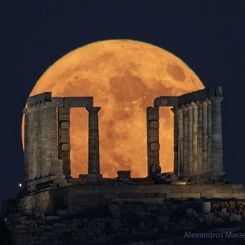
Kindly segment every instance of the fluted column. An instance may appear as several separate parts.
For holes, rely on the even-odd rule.
[[[202,164],[202,128],[202,117],[203,113],[202,106],[202,102],[201,104],[198,100],[197,102],[198,110],[198,119],[197,136],[197,172],[198,174],[202,174],[203,173]]]
[[[189,103],[188,106],[188,176],[194,175],[193,174],[193,110],[191,105]]]
[[[177,120],[178,134],[178,162],[179,174],[180,176],[184,176],[184,166],[183,151],[184,141],[183,143],[184,137],[183,120],[183,109],[182,107],[177,109],[177,114],[178,122]]]
[[[202,172],[205,173],[208,171],[208,103],[205,99],[202,104]]]
[[[191,105],[193,110],[192,111],[193,115],[192,126],[192,175],[197,175],[197,154],[198,148],[197,141],[197,137],[198,119],[198,108],[195,102],[192,102]]]
[[[31,145],[29,155],[30,153],[30,157],[31,175],[31,179],[33,179],[37,177],[39,177],[38,168],[38,155],[39,149],[38,145],[39,143],[38,139],[39,123],[38,116],[38,112],[36,107],[30,109],[30,115],[31,113],[30,120],[31,120],[30,123],[31,125],[29,133],[29,137],[30,145]]]
[[[184,172],[184,176],[188,176],[188,150],[189,146],[188,141],[189,134],[188,119],[188,106],[184,106],[182,107],[183,109],[183,162]]]
[[[208,135],[207,140],[207,171],[210,172],[213,170],[211,158],[212,158],[211,154],[212,144],[212,123],[211,106],[211,101],[208,99],[206,99],[207,103],[207,137]]]
[[[175,107],[171,108],[172,112],[173,110],[174,116],[174,173],[178,176],[180,172],[179,165],[179,160],[178,147],[179,149],[178,144],[178,136],[179,132],[178,127],[178,109]]]
[[[147,117],[147,146],[148,166],[148,175],[149,177],[153,177],[160,173],[161,171],[160,165],[159,162],[159,151],[160,147],[159,140],[159,108],[157,107],[149,107],[148,106],[146,115]]]
[[[224,175],[223,166],[223,150],[222,133],[222,129],[221,106],[221,102],[224,98],[220,96],[216,96],[214,97],[210,97],[211,103],[212,126],[212,139],[211,137],[212,147],[211,153],[212,165],[213,175],[216,176],[222,176]]]
[[[89,161],[88,166],[88,173],[91,174],[100,174],[100,168],[99,149],[99,132],[98,117],[98,113],[100,109],[100,107],[86,107],[89,113],[89,140],[88,161]]]

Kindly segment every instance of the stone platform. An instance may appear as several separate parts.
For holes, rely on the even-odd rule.
[[[103,183],[87,185],[72,184],[69,186],[49,189],[22,196],[9,202],[8,209],[3,210],[3,222],[9,230],[14,245],[45,245],[114,244],[182,244],[214,244],[221,240],[225,244],[243,244],[244,240],[221,239],[217,240],[207,239],[196,240],[192,243],[192,239],[186,238],[185,234],[198,232],[228,235],[245,234],[245,188],[240,185],[187,185],[183,186],[175,185],[144,184],[136,185],[117,185]]]
[[[245,234],[245,188],[241,185],[222,184],[218,185],[179,185],[180,183],[167,184],[135,183],[121,185],[107,182],[102,183],[80,184],[76,182],[62,187],[51,187],[24,195],[20,194],[18,198],[7,202],[2,207],[2,222],[8,229],[14,245],[45,245],[110,244],[181,244],[184,238],[186,243],[192,241],[184,237],[187,232],[215,232],[219,234],[227,234],[224,232],[234,232]],[[212,244],[218,240],[207,240],[197,240],[195,244],[206,244],[207,241]],[[229,244],[242,244],[243,240],[228,240]]]
[[[128,184],[118,185],[105,183],[101,183],[88,184],[84,185],[74,184],[58,188],[54,188],[41,191],[25,196],[20,197],[17,202],[17,209],[21,212],[27,213],[40,212],[51,212],[58,209],[65,209],[74,213],[82,211],[88,206],[92,206],[108,204],[117,201],[126,201],[156,203],[162,203],[167,199],[230,199],[245,200],[245,188],[241,185],[219,184],[221,185],[179,185],[171,184],[167,185],[155,184]]]

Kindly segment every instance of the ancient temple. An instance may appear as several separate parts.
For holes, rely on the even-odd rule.
[[[222,127],[221,120],[221,102],[223,98],[221,86],[216,88],[208,88],[176,97],[172,96],[162,96],[155,99],[153,107],[148,107],[146,111],[147,127],[147,146],[148,168],[148,177],[145,181],[150,181],[163,183],[164,176],[161,172],[159,156],[159,151],[160,147],[159,140],[159,106],[171,106],[174,114],[174,174],[177,179],[183,179],[194,182],[220,180],[224,177],[223,164]],[[56,182],[60,184],[65,184],[71,180],[70,157],[70,108],[75,107],[84,107],[89,111],[88,122],[88,132],[89,137],[88,142],[88,175],[80,175],[81,182],[92,181],[98,181],[102,179],[100,171],[99,142],[99,130],[98,113],[101,107],[93,107],[93,97],[52,97],[51,92],[47,92],[28,98],[27,106],[24,110],[25,126],[24,148],[25,156],[25,183],[29,190],[33,190],[44,182]],[[126,174],[119,171],[119,178]],[[130,173],[126,173],[128,179],[130,179]]]
[[[179,177],[186,177],[195,180],[199,180],[202,178],[212,180],[219,180],[224,176],[223,165],[222,123],[221,122],[221,102],[223,98],[222,87],[218,87],[214,88],[208,88],[179,96],[180,97],[166,96],[157,97],[154,101],[154,107],[147,107],[147,136],[148,170],[149,176],[155,177],[159,175],[161,171],[159,163],[159,151],[160,147],[159,140],[159,106],[172,106],[172,110],[174,114],[174,173]]]
[[[209,227],[214,224],[215,230],[218,223],[224,225],[225,231],[232,221],[236,221],[236,225],[244,226],[244,217],[242,213],[245,208],[245,190],[243,186],[230,183],[224,178],[221,112],[221,103],[223,96],[221,87],[203,89],[176,97],[162,96],[155,99],[150,107],[146,108],[148,173],[147,178],[131,178],[128,170],[118,171],[118,178],[103,178],[100,172],[99,141],[99,107],[93,107],[93,97],[53,97],[50,92],[44,93],[30,97],[24,110],[25,130],[24,152],[25,158],[25,180],[19,189],[17,198],[6,200],[2,208],[6,224],[10,228],[14,244],[20,245],[33,244],[97,244],[98,239],[107,245],[110,240],[115,245],[117,240],[125,237],[138,240],[143,238],[156,240],[163,235],[174,234],[187,229],[194,230],[198,227]],[[70,107],[85,107],[88,111],[88,174],[82,174],[77,178],[72,178],[70,172]],[[161,173],[159,154],[159,149],[165,145],[159,145],[159,134],[165,134],[159,130],[159,106],[170,106],[174,115],[174,173]],[[225,212],[221,211],[224,207],[228,207]]]
[[[52,97],[50,92],[46,92],[35,96],[29,97],[27,102],[27,106],[24,110],[24,133],[25,178],[25,182],[26,184],[35,182],[37,184],[44,181],[56,181],[59,183],[64,183],[71,178],[70,159],[70,107],[83,107],[87,109],[89,113],[89,142],[88,171],[89,177],[95,179],[100,177],[99,150],[98,114],[100,107],[93,107],[93,97],[68,97],[64,98],[58,97]],[[35,185],[30,189],[35,188]]]

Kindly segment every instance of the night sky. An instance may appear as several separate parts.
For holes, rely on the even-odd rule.
[[[156,0],[140,1],[134,0],[112,1],[100,0],[96,1],[88,0],[30,1],[25,0],[21,1],[1,1],[0,8],[0,59],[1,65],[0,92],[1,114],[0,127],[2,132],[1,137],[0,158],[0,200],[15,195],[18,183],[22,181],[23,175],[23,157],[20,130],[22,111],[29,93],[40,76],[52,63],[68,52],[80,46],[99,40],[123,38],[144,41],[157,45],[173,53],[182,59],[194,70],[206,86],[222,85],[224,90],[223,113],[224,167],[228,177],[235,183],[245,183],[245,163],[244,159],[245,149],[245,111],[244,107],[245,91],[245,0],[217,0]]]

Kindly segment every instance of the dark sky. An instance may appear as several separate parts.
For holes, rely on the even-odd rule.
[[[149,42],[159,46],[173,53],[185,61],[199,76],[206,86],[223,85],[225,97],[223,101],[224,160],[225,171],[230,179],[237,183],[244,183],[245,165],[244,157],[245,149],[245,114],[244,105],[245,93],[244,89],[245,77],[245,0],[217,0],[151,0],[145,1],[141,0],[105,1],[79,0],[6,1],[0,2],[0,59],[1,65],[0,92],[1,114],[0,127],[2,132],[1,137],[0,154],[1,158],[0,183],[0,200],[15,194],[18,183],[22,181],[23,175],[23,157],[21,145],[20,127],[23,108],[27,97],[33,86],[45,69],[64,54],[82,45],[99,40],[121,38],[126,38]]]

